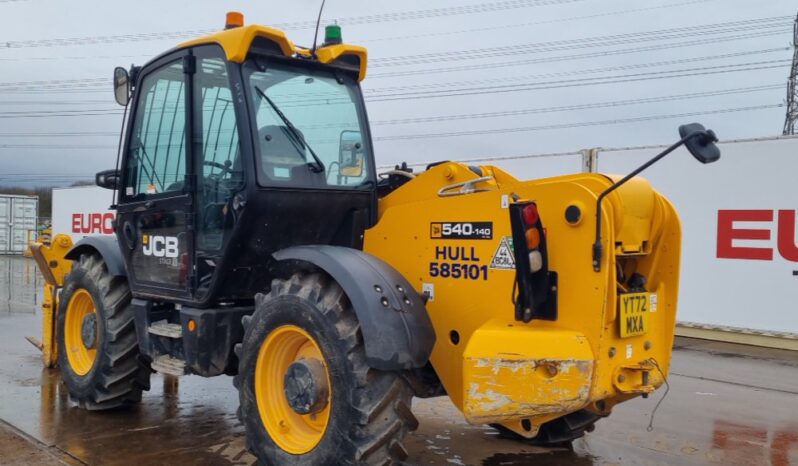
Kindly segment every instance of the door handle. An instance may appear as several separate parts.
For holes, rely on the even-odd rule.
[[[123,236],[128,246],[131,250],[135,245],[135,232],[130,222],[125,222],[123,228],[122,227]]]
[[[144,203],[144,207],[147,209],[153,208],[155,206],[155,202],[151,200],[149,200]]]

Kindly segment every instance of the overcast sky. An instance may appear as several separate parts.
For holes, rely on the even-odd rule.
[[[523,0],[480,2],[472,0],[406,0],[402,2],[328,0],[322,25],[339,20],[346,42],[368,46],[371,66],[364,87],[379,164],[576,151],[586,148],[662,144],[676,140],[678,124],[700,120],[725,140],[776,135],[782,133],[787,78],[790,70],[792,25],[798,6],[794,0]],[[113,67],[140,64],[183,40],[223,26],[226,10],[242,10],[248,23],[284,26],[289,37],[298,44],[311,46],[318,1],[296,0],[291,2],[194,0],[190,1],[139,0],[133,3],[116,1],[0,0],[0,184],[6,184],[14,174],[25,174],[29,181],[44,185],[45,177],[91,178],[95,172],[115,165],[117,133],[121,123],[120,107],[113,100],[110,78]],[[66,137],[71,132],[100,134]],[[694,114],[667,119],[659,116]]]

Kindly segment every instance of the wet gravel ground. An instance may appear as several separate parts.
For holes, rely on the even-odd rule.
[[[572,449],[547,449],[532,447],[500,438],[488,427],[467,425],[448,399],[415,400],[413,409],[422,426],[407,438],[408,464],[421,466],[622,465],[798,465],[798,353],[700,341],[679,339],[674,354],[669,393],[657,413],[652,433],[646,431],[651,412],[665,390],[660,390],[647,400],[637,399],[618,406],[612,416],[599,422],[596,430],[574,444]],[[252,465],[255,459],[244,450],[243,429],[234,415],[239,399],[229,376],[209,379],[192,376],[177,379],[154,374],[151,391],[145,393],[143,402],[131,410],[109,413],[93,413],[74,408],[56,370],[42,369],[39,352],[23,338],[41,335],[36,288],[40,286],[32,260],[0,258],[0,465],[16,464],[159,465],[189,464],[208,465]]]

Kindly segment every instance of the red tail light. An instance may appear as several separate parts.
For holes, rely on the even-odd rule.
[[[535,203],[530,203],[523,208],[522,213],[524,222],[527,227],[532,227],[536,225],[539,219],[539,215],[537,207]]]
[[[537,204],[527,201],[510,205],[511,224],[513,233],[514,252],[516,263],[516,276],[517,286],[514,298],[516,306],[516,320],[527,322],[533,319],[557,320],[557,301],[556,292],[557,274],[548,270],[547,241]]]

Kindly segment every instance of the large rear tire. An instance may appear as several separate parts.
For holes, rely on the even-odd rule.
[[[140,402],[142,390],[149,390],[150,369],[139,361],[139,356],[130,291],[125,278],[111,276],[102,258],[95,254],[82,254],[65,279],[65,284],[60,296],[57,323],[58,363],[71,398],[83,408],[91,410],[103,410],[123,407]]]
[[[247,446],[263,464],[302,466],[388,466],[398,464],[408,456],[401,441],[407,432],[416,429],[418,423],[411,411],[412,389],[398,373],[370,369],[365,361],[365,351],[358,321],[349,301],[340,286],[328,277],[320,274],[297,275],[288,280],[275,280],[268,296],[257,295],[254,315],[244,318],[245,335],[242,343],[235,347],[240,363],[235,382],[240,398],[239,416],[246,428]],[[300,414],[290,404],[285,376],[286,369],[298,362],[308,367],[323,367],[312,386],[328,384],[327,389],[307,404],[317,406],[311,414]]]

